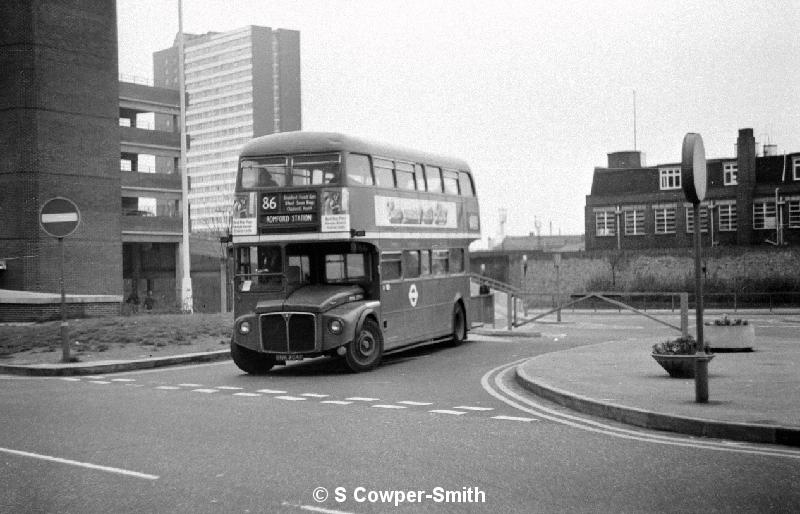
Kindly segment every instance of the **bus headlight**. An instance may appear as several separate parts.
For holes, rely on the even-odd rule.
[[[341,334],[343,330],[343,325],[341,321],[337,319],[334,319],[329,322],[328,326],[329,330],[332,334],[337,335]]]
[[[249,334],[251,329],[249,321],[245,321],[240,324],[239,328],[239,332],[244,335]]]

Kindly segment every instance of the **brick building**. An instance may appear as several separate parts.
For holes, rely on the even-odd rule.
[[[5,262],[5,269],[0,269],[0,289],[40,292],[59,292],[59,243],[39,228],[39,209],[49,198],[67,197],[77,204],[82,216],[80,225],[75,233],[64,240],[65,285],[69,293],[122,295],[122,241],[120,235],[119,108],[116,6],[114,0],[100,0],[92,2],[8,0],[0,3],[0,17],[3,28],[0,32],[0,143],[0,220],[0,259]]]
[[[701,204],[700,223],[704,246],[728,245],[750,246],[777,245],[800,245],[800,152],[777,155],[772,145],[764,145],[763,155],[758,155],[752,128],[739,130],[736,157],[707,159],[708,185],[706,200]],[[586,198],[585,215],[586,250],[665,248],[691,247],[695,224],[692,206],[686,202],[681,186],[681,166],[680,162],[646,166],[641,152],[618,152],[608,154],[608,167],[595,167],[591,192]]]

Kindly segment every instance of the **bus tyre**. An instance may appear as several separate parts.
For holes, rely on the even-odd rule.
[[[345,360],[348,367],[351,371],[356,372],[368,371],[373,369],[379,365],[383,354],[383,339],[381,331],[377,323],[371,319],[364,320],[364,322],[355,339],[347,345],[345,355]]]
[[[269,371],[276,363],[274,355],[262,354],[243,347],[231,341],[231,356],[235,364],[243,371],[250,374],[263,374]]]
[[[453,332],[451,342],[451,346],[457,346],[463,343],[467,337],[467,326],[466,315],[462,304],[460,302],[455,305],[453,313]]]

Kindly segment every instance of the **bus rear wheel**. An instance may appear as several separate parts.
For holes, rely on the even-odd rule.
[[[275,365],[276,361],[274,355],[262,354],[243,347],[237,344],[232,340],[230,345],[231,349],[231,356],[235,364],[243,371],[250,374],[263,374],[269,371]]]
[[[466,315],[462,303],[457,303],[454,308],[453,315],[453,333],[451,341],[451,346],[457,346],[463,343],[467,337]]]
[[[372,370],[379,365],[382,358],[383,350],[383,337],[378,325],[373,319],[366,319],[356,337],[352,342],[347,345],[345,355],[345,360],[349,369],[354,372],[360,372]]]

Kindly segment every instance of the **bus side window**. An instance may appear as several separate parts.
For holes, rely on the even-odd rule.
[[[458,173],[454,171],[449,170],[445,170],[443,173],[444,189],[445,193],[455,195],[459,195],[458,180]]]
[[[416,184],[414,176],[414,168],[411,164],[400,162],[395,162],[395,170],[397,181],[397,188],[405,190],[416,190]]]
[[[426,180],[429,192],[442,193],[441,168],[425,165],[425,172]]]
[[[392,161],[384,159],[375,158],[373,159],[375,182],[378,187],[393,188],[395,187],[393,172],[394,165]]]
[[[450,271],[454,273],[459,273],[464,271],[464,250],[460,248],[455,249],[450,249]]]
[[[404,257],[404,263],[403,265],[405,278],[415,278],[420,276],[420,251],[416,250],[412,251],[406,249],[403,253]]]
[[[401,259],[402,254],[399,252],[385,252],[381,254],[381,277],[382,281],[396,280],[401,278],[402,274]]]
[[[421,250],[420,255],[420,267],[421,275],[431,275],[431,269],[430,250]]]
[[[417,187],[418,191],[428,191],[422,166],[421,164],[414,164],[414,171],[416,179]]]
[[[463,196],[474,196],[474,189],[471,176],[465,172],[461,171],[459,173],[459,182],[460,194]]]
[[[374,185],[369,158],[367,155],[356,154],[348,153],[346,157],[346,170],[348,182],[349,185]]]
[[[434,275],[448,274],[449,269],[449,250],[434,250],[432,258],[432,270]]]

